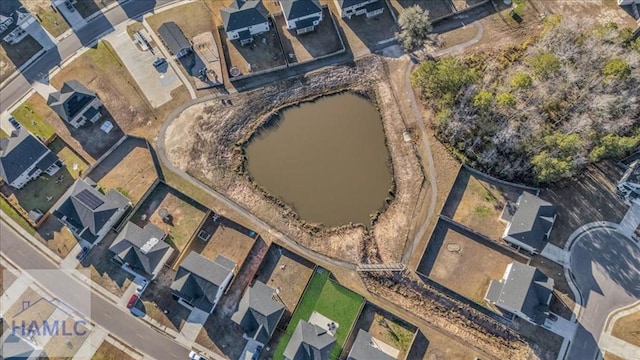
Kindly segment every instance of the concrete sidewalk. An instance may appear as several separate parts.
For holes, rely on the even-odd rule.
[[[600,348],[604,351],[611,353],[620,357],[624,359],[631,360],[640,360],[640,347],[631,344],[619,339],[615,337],[610,334],[603,334],[599,341]]]
[[[97,350],[101,345],[107,336],[107,333],[104,329],[95,327],[91,332],[89,336],[83,343],[76,353],[73,358],[75,360],[80,360],[91,359]]]
[[[540,254],[542,256],[560,265],[569,265],[569,253],[563,249],[551,243],[547,243]]]

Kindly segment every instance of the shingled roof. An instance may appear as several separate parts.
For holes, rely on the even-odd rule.
[[[550,230],[554,222],[555,208],[552,204],[531,193],[525,191],[521,196],[517,205],[517,208],[510,221],[510,225],[506,235],[525,244],[530,246],[535,249],[542,249],[546,235]]]
[[[142,275],[146,275],[151,278],[157,271],[158,267],[162,266],[161,261],[168,253],[173,251],[169,244],[163,241],[166,235],[162,229],[152,223],[148,223],[142,228],[132,222],[128,222],[115,239],[109,250],[119,257],[122,261],[128,263],[131,268]]]
[[[14,131],[9,138],[0,139],[0,177],[10,184],[15,180],[37,161],[36,167],[44,171],[60,159],[48,149],[43,143],[23,127]],[[40,159],[43,155],[47,155],[44,158]]]
[[[349,353],[347,360],[396,360],[396,359],[380,349],[372,335],[363,329],[360,329]]]
[[[310,15],[316,14],[322,12],[322,8],[320,4],[319,0],[289,0],[287,1],[280,1],[284,16],[288,20],[295,19]]]
[[[71,80],[64,83],[60,91],[61,92],[55,92],[50,94],[47,103],[64,121],[69,122],[75,117],[92,101],[98,96],[89,90],[77,80]]]
[[[268,342],[276,328],[281,317],[284,312],[284,305],[274,299],[276,291],[272,288],[257,280],[254,285],[247,289],[239,304],[238,310],[231,318],[235,323],[240,325],[248,336],[264,344]]]
[[[246,1],[238,0],[234,0],[229,7],[220,9],[220,13],[222,18],[225,31],[233,31],[264,23],[267,22],[267,12],[260,0],[250,0]]]
[[[285,359],[294,360],[328,360],[331,352],[336,343],[336,339],[324,329],[316,325],[300,320],[294,331],[284,352]]]

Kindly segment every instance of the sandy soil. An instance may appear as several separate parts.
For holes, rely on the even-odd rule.
[[[217,101],[206,102],[189,108],[176,118],[166,131],[165,144],[170,162],[221,192],[259,217],[308,248],[345,261],[361,262],[364,258],[387,262],[400,260],[404,248],[416,198],[424,179],[413,144],[402,141],[402,133],[406,130],[398,104],[394,100],[393,92],[385,74],[383,62],[380,58],[373,56],[358,62],[357,66],[338,66],[302,77],[284,81],[245,93],[230,95],[231,105]],[[395,187],[395,197],[374,221],[371,232],[367,231],[363,225],[351,224],[336,228],[328,228],[302,221],[292,209],[275,197],[264,192],[246,176],[242,147],[261,126],[280,108],[324,95],[343,91],[349,89],[375,101],[381,113],[394,173]]]

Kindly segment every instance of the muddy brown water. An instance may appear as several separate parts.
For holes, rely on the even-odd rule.
[[[245,149],[249,174],[259,185],[294,208],[302,219],[312,222],[320,222],[327,226],[337,226],[353,222],[370,226],[370,215],[382,208],[392,183],[392,175],[388,165],[389,154],[384,141],[384,133],[380,114],[371,102],[351,92],[321,98],[313,102],[307,102],[285,109],[253,138]]]

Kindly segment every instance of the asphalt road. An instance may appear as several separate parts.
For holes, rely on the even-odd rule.
[[[588,231],[576,240],[571,249],[570,260],[571,271],[574,276],[576,284],[583,298],[584,307],[578,321],[578,328],[567,357],[572,360],[588,360],[596,358],[600,351],[597,343],[604,328],[608,315],[615,310],[640,300],[640,248],[621,234],[608,228],[598,228]]]
[[[130,314],[127,309],[118,307],[92,292],[91,294],[90,314],[83,314],[95,323],[106,329],[110,333],[115,335],[136,349],[156,359],[186,359],[190,350],[185,348],[170,338],[161,334]],[[6,223],[0,221],[0,252],[22,269],[59,269],[56,265],[35,249],[10,228]],[[67,275],[62,275],[58,272],[52,272],[48,275],[38,271],[37,281],[51,294],[79,311],[85,308],[86,294],[88,289],[86,285],[74,277]]]
[[[175,0],[130,0],[94,18],[79,30],[61,41],[57,46],[45,52],[39,59],[35,61],[20,74],[0,90],[0,113],[6,110],[28,92],[34,81],[49,82],[44,76],[57,66],[63,61],[72,56],[83,47],[90,45],[94,40],[108,32],[113,31],[115,26],[129,19],[138,17],[156,8],[177,1]]]

